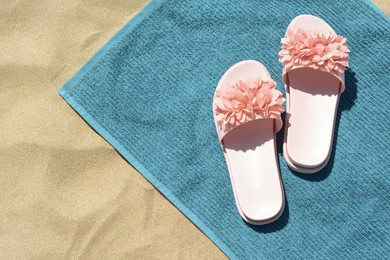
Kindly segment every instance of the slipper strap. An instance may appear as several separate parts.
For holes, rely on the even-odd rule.
[[[345,88],[344,70],[348,66],[349,50],[346,44],[346,38],[343,37],[332,32],[327,32],[309,31],[301,29],[295,30],[297,31],[288,30],[285,37],[281,39],[282,47],[279,53],[279,61],[284,64],[283,73],[283,81],[288,85],[288,72],[304,67],[308,68],[318,69],[322,71],[327,72],[339,79],[341,83],[340,92],[343,92]]]
[[[275,89],[276,83],[271,79],[266,79],[266,80],[259,78],[235,82],[235,84],[223,86],[217,90],[214,98],[213,107],[214,116],[219,139],[222,142],[223,137],[229,132],[235,128],[241,126],[250,121],[268,118],[272,118],[275,119],[275,130],[279,131],[282,126],[281,114],[284,110],[282,106],[285,100],[283,97],[281,92]]]

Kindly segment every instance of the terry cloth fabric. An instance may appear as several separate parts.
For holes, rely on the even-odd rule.
[[[390,19],[368,1],[341,1],[329,3],[325,1],[227,1],[155,0],[124,26],[59,92],[68,103],[101,135],[231,258],[252,259],[256,258],[271,259],[311,258],[354,259],[358,257],[375,259],[386,258],[390,249],[390,231],[389,130],[390,120],[386,110],[390,99],[390,54]],[[278,61],[280,42],[290,21],[296,16],[305,12],[324,18],[341,35],[346,37],[351,50],[350,67],[346,73],[346,89],[341,98],[337,118],[333,153],[328,166],[318,174],[303,175],[290,171],[279,153],[280,167],[285,188],[287,203],[285,211],[280,220],[265,226],[253,226],[245,223],[237,212],[226,165],[214,126],[212,112],[212,97],[219,79],[229,67],[240,60],[253,59],[261,61],[276,81],[280,90],[284,92],[281,77],[281,65]],[[281,143],[283,130],[278,134],[278,151],[282,152]]]

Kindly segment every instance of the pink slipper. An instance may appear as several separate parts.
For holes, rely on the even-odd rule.
[[[285,82],[287,105],[283,151],[285,160],[291,169],[302,173],[314,173],[322,169],[328,162],[331,152],[334,128],[340,94],[344,91],[344,71],[348,64],[349,49],[346,45],[346,39],[336,34],[334,30],[324,21],[317,17],[309,15],[300,15],[293,20],[288,27],[285,38],[282,39],[282,49],[279,54],[280,60],[284,65],[283,72],[283,81]]]
[[[220,80],[215,92],[213,104],[214,119],[218,135],[224,154],[229,171],[237,208],[243,219],[251,224],[260,225],[272,222],[282,214],[284,207],[284,193],[277,160],[275,145],[275,136],[282,126],[280,114],[283,110],[282,106],[284,99],[281,92],[275,89],[276,85],[263,65],[256,61],[248,60],[237,63],[226,72]]]

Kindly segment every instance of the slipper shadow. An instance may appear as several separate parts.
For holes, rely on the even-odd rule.
[[[318,182],[323,180],[327,178],[330,174],[333,168],[334,164],[335,154],[337,150],[337,146],[338,132],[342,112],[350,110],[355,104],[357,98],[358,88],[358,81],[355,76],[355,72],[349,67],[345,72],[345,91],[340,95],[339,105],[337,113],[336,118],[332,148],[331,154],[329,160],[327,164],[323,169],[316,173],[310,174],[305,174],[297,172],[289,168],[292,173],[297,176],[303,179],[314,182]],[[279,153],[283,154],[283,140],[284,126],[277,138],[277,146]],[[285,113],[282,118],[285,123]]]

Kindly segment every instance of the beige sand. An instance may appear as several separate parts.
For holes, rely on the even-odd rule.
[[[0,259],[192,259],[225,259],[223,253],[136,171],[107,143],[88,126],[59,96],[56,91],[68,79],[127,21],[148,2],[147,0],[117,1],[88,0],[56,1],[25,0],[17,1],[4,0],[0,5],[0,243]],[[375,0],[389,14],[390,2]]]

